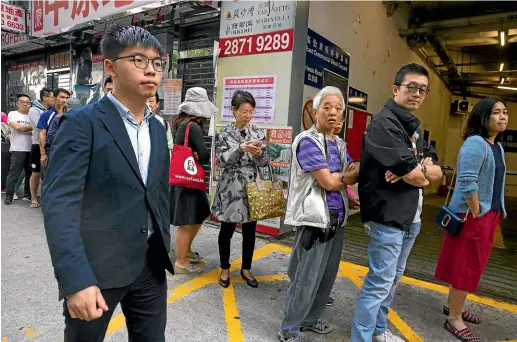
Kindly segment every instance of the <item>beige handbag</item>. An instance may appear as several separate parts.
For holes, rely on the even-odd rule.
[[[268,163],[268,167],[271,174],[271,180],[263,180],[257,167],[257,177],[255,182],[251,182],[246,185],[246,190],[248,198],[248,207],[251,220],[255,221],[283,216],[285,215],[285,202],[282,188],[278,182],[275,174],[274,174],[270,163]]]

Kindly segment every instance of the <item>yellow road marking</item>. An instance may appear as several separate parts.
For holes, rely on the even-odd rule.
[[[30,339],[35,339],[36,337],[36,336],[29,328],[29,326],[25,326],[23,330]]]
[[[222,287],[223,295],[223,306],[225,315],[225,319],[227,326],[227,334],[229,342],[244,342],[244,337],[242,331],[240,318],[236,301],[235,292],[232,283],[228,288],[224,289]]]

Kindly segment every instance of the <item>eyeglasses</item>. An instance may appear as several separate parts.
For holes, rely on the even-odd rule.
[[[418,85],[414,84],[402,84],[399,86],[405,86],[407,89],[409,93],[414,94],[418,91],[421,96],[425,96],[426,94],[430,92],[430,88],[429,88],[426,86],[419,87]]]
[[[25,101],[21,100],[17,102],[19,102],[19,104],[25,105],[29,105],[32,103],[29,101]]]
[[[109,60],[115,61],[120,59],[131,58],[132,58],[133,61],[136,67],[140,69],[146,69],[149,64],[150,60],[152,62],[152,66],[157,72],[161,72],[165,71],[167,65],[165,60],[161,58],[157,58],[151,59],[144,55],[139,54],[135,54],[135,55],[116,57],[118,58],[112,58]]]
[[[255,110],[250,111],[246,111],[236,110],[243,115],[247,116],[249,115],[253,116],[255,114]]]

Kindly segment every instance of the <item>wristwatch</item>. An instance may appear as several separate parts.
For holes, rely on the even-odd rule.
[[[340,174],[339,179],[341,182],[342,183],[346,185],[345,180],[345,178],[343,174]]]
[[[425,174],[427,173],[427,166],[425,164],[421,163],[420,165],[421,165],[424,175]]]

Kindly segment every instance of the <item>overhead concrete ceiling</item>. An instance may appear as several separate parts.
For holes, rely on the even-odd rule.
[[[517,2],[509,1],[384,1],[388,16],[398,15],[399,35],[406,38],[409,47],[419,55],[441,78],[455,95],[478,97],[493,96],[517,102]],[[516,90],[500,89],[501,86],[515,88]],[[502,45],[501,35],[504,36]]]

